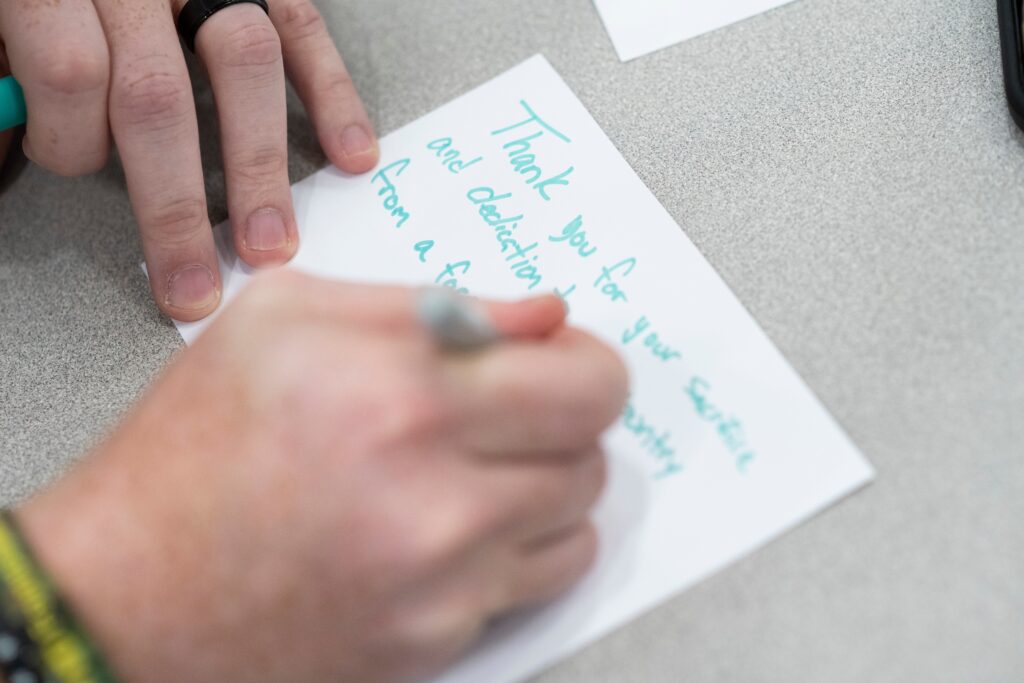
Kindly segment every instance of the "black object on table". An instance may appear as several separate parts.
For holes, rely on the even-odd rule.
[[[1018,126],[1024,129],[1024,51],[1022,51],[1022,4],[1022,0],[997,0],[1006,92],[1010,111]]]

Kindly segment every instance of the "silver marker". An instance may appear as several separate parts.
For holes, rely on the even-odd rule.
[[[420,320],[431,332],[438,344],[445,349],[456,351],[469,351],[482,348],[501,340],[501,335],[484,312],[481,306],[468,297],[446,287],[433,287],[420,290],[416,304],[417,316]]]

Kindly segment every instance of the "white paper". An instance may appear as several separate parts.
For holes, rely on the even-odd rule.
[[[625,356],[633,381],[629,410],[605,439],[611,458],[609,486],[596,514],[603,545],[596,568],[571,594],[545,608],[501,622],[469,656],[435,681],[439,683],[508,683],[526,678],[744,555],[870,480],[872,469],[657,200],[641,182],[548,62],[540,55],[383,139],[379,172],[353,178],[328,168],[295,185],[294,194],[303,242],[293,267],[331,278],[416,285],[454,280],[475,296],[514,298],[556,290],[566,295],[572,321],[607,340]],[[227,255],[223,264],[225,298],[230,300],[249,277],[249,271]],[[486,224],[479,210],[489,204],[508,222],[496,229]],[[576,241],[554,241],[575,221],[581,224]],[[178,325],[190,344],[205,323]],[[530,123],[499,132],[528,119],[527,106],[551,128]],[[562,178],[544,185],[549,200],[530,181]],[[640,335],[632,334],[641,317],[650,324]],[[474,204],[492,194],[503,199]]]
[[[791,0],[595,0],[596,7],[609,33],[621,61],[628,61],[722,27],[748,18],[793,1]]]

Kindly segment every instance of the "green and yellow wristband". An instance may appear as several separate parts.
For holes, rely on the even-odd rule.
[[[115,679],[100,653],[59,595],[53,583],[33,556],[13,516],[9,511],[0,511],[0,671],[9,683],[115,683]]]

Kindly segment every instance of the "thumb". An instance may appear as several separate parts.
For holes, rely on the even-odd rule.
[[[502,336],[511,337],[546,337],[564,325],[567,314],[566,308],[561,298],[553,294],[528,299],[517,302],[489,302],[485,304],[485,309],[491,321]]]

